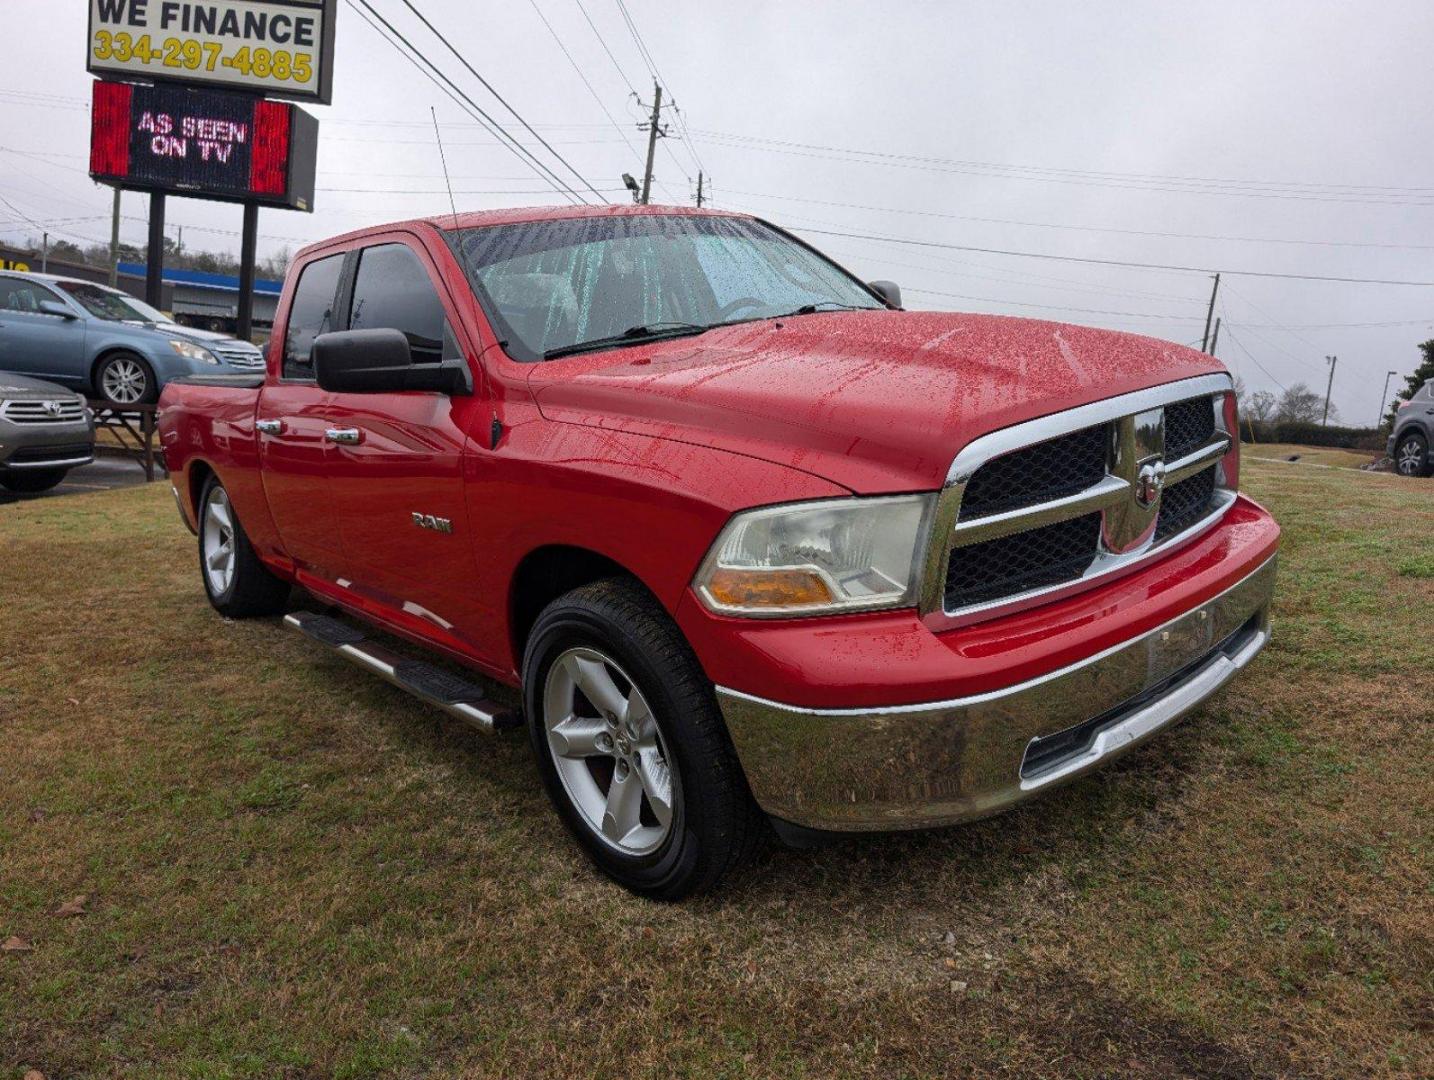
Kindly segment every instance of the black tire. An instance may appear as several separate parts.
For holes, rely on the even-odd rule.
[[[249,541],[236,512],[229,506],[233,572],[225,588],[217,589],[206,566],[206,514],[217,493],[223,493],[227,504],[227,494],[216,476],[211,475],[203,485],[197,509],[199,530],[198,552],[202,582],[211,605],[221,614],[229,618],[242,618],[280,614],[287,606],[291,585],[274,575],[262,564]]]
[[[765,820],[754,802],[719,711],[712,688],[685,639],[661,605],[635,581],[617,578],[586,585],[557,599],[540,614],[527,643],[523,663],[524,700],[531,742],[545,787],[563,823],[602,871],[631,891],[650,898],[671,901],[709,890],[750,855],[766,831]],[[559,777],[543,716],[548,675],[557,659],[572,648],[594,648],[612,658],[648,701],[675,777],[672,822],[661,845],[647,855],[628,855],[604,840],[584,818]]]
[[[1402,437],[1396,447],[1394,458],[1396,471],[1401,475],[1417,477],[1429,477],[1434,470],[1430,458],[1428,441],[1424,435],[1416,431],[1409,433]]]
[[[0,472],[0,486],[17,493],[37,493],[49,490],[63,481],[69,470],[65,468]]]
[[[122,410],[136,406],[152,404],[158,400],[159,389],[153,369],[148,362],[138,355],[128,352],[116,352],[106,356],[97,364],[94,372],[93,389],[95,396],[117,410]],[[143,380],[143,389],[134,400],[125,401],[113,396],[106,386],[107,374],[121,365],[127,365],[128,369],[136,369]]]

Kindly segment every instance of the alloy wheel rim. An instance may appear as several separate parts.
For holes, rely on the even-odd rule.
[[[659,848],[670,834],[680,801],[680,786],[660,728],[643,693],[614,660],[591,647],[573,647],[560,654],[549,668],[544,689],[543,716],[546,738],[558,776],[573,806],[592,833],[613,849],[630,856],[647,855]]]
[[[222,488],[215,488],[205,506],[203,529],[203,554],[204,570],[212,595],[221,596],[229,589],[234,573],[234,547],[235,541],[232,511],[227,495]]]
[[[147,388],[147,381],[144,371],[137,362],[122,358],[110,362],[103,373],[102,382],[104,392],[110,400],[124,404],[132,404],[138,402],[143,396]]]
[[[1405,475],[1413,475],[1418,469],[1423,452],[1416,440],[1409,440],[1400,448],[1398,464],[1399,472]]]

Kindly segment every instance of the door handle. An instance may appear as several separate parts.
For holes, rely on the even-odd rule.
[[[362,434],[358,428],[328,428],[325,433],[326,440],[343,445],[356,445],[361,442]]]
[[[255,425],[256,429],[263,433],[271,435],[277,435],[283,433],[284,427],[282,420],[273,419],[271,420],[256,420]]]

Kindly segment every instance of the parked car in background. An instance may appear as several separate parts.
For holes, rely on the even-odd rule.
[[[304,249],[285,282],[266,373],[174,381],[161,398],[160,440],[210,603],[229,618],[284,613],[293,583],[334,607],[522,690],[521,715],[486,698],[480,685],[372,640],[355,624],[307,611],[286,619],[313,639],[485,731],[525,722],[541,777],[561,819],[602,870],[639,893],[671,899],[711,886],[747,853],[767,822],[792,843],[818,834],[922,828],[990,816],[1097,767],[1170,725],[1230,680],[1267,643],[1280,527],[1241,491],[1234,382],[1216,358],[1169,342],[1052,322],[902,309],[895,285],[863,282],[790,234],[749,216],[644,206],[493,211],[374,227]]]
[[[49,275],[8,271],[0,273],[0,370],[55,381],[118,407],[154,403],[168,380],[202,372],[243,372],[261,370],[264,362],[262,350],[250,343],[228,336],[180,326],[159,311],[121,291],[90,282]]]
[[[38,492],[47,490],[59,484],[71,469],[89,463],[94,455],[94,429],[93,420],[83,397],[63,387],[42,381],[0,372],[0,486],[15,492]]]
[[[1434,442],[1434,379],[1430,379],[1411,398],[1400,406],[1396,413],[1392,432],[1388,442],[1388,453],[1395,463],[1395,468],[1401,475],[1427,477],[1434,473],[1434,459],[1429,451]]]

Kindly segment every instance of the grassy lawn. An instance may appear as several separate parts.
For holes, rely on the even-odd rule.
[[[1358,469],[1384,456],[1382,451],[1353,450],[1327,447],[1317,447],[1294,444],[1262,444],[1245,444],[1244,455],[1249,459],[1285,459],[1297,455],[1300,463],[1323,465],[1338,468]]]
[[[959,830],[857,841],[806,854],[771,850],[719,895],[677,907],[640,902],[594,875],[551,815],[521,736],[476,736],[272,621],[224,623],[204,603],[189,535],[178,522],[166,484],[0,508],[0,944],[0,1021],[0,1080],[38,1068],[48,1077],[691,1076],[1427,1076],[1434,1072],[1434,890],[1430,890],[1434,797],[1434,483],[1247,461],[1246,484],[1287,527],[1274,640],[1261,659],[1207,708],[1120,763],[1016,813]],[[55,913],[83,895],[82,914]]]

